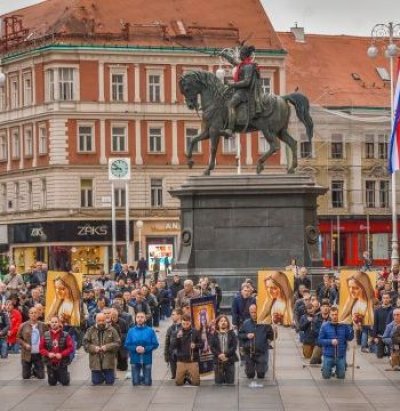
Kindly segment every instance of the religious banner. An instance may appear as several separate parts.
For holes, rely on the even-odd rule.
[[[82,289],[83,277],[82,273],[74,273],[49,271],[47,279],[46,306],[45,317],[46,323],[50,320],[52,316],[56,315],[66,324],[73,326],[80,326],[80,301]]]
[[[269,271],[258,271],[258,278],[257,311],[257,323],[262,324],[280,324],[286,326],[291,326],[293,321],[293,312],[294,274],[291,270],[285,271],[267,270]]]
[[[216,296],[207,296],[205,297],[194,298],[190,300],[191,312],[193,327],[201,333],[201,337],[204,343],[203,349],[201,350],[200,355],[199,370],[201,374],[207,373],[213,371],[213,358],[214,358],[209,345],[207,336],[210,330],[214,325],[216,317]]]
[[[355,270],[340,270],[339,320],[340,322],[362,326],[372,326],[374,322],[374,302],[375,298],[374,293],[374,289],[377,278],[377,272],[363,272]]]

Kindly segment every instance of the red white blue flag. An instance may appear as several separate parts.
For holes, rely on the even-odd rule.
[[[390,145],[389,150],[389,158],[388,169],[390,173],[400,170],[400,57],[398,62],[397,79],[397,83],[394,94],[394,99],[393,103],[394,111],[394,120],[391,135]]]

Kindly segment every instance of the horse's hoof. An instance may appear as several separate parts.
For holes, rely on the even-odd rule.
[[[295,168],[291,167],[293,168],[289,168],[288,170],[288,174],[294,174],[295,172]]]
[[[204,171],[203,174],[205,176],[210,176],[210,169],[209,171],[208,169]]]
[[[193,160],[189,160],[188,159],[187,164],[190,170],[191,168],[192,170],[194,163],[194,161]]]
[[[264,166],[262,165],[257,165],[256,173],[258,174],[262,174],[260,173],[264,170]]]

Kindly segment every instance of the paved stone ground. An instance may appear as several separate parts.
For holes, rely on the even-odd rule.
[[[45,381],[32,380],[22,381],[20,374],[19,356],[11,356],[6,360],[0,360],[0,411],[70,411],[83,409],[89,411],[115,411],[126,410],[177,411],[274,410],[313,410],[320,411],[331,410],[362,411],[373,410],[398,411],[400,400],[400,372],[392,372],[384,371],[388,368],[387,359],[378,361],[373,354],[356,353],[356,361],[360,368],[355,370],[355,380],[351,382],[351,370],[344,381],[333,379],[329,381],[322,380],[319,368],[302,367],[302,360],[294,332],[288,329],[280,329],[277,344],[277,366],[276,370],[277,384],[272,384],[270,371],[263,388],[249,388],[249,382],[244,377],[243,369],[238,366],[238,381],[235,387],[215,387],[211,376],[202,379],[201,387],[176,387],[169,377],[168,369],[163,361],[162,346],[156,353],[153,368],[153,387],[131,387],[131,380],[124,380],[125,373],[118,373],[119,379],[113,387],[94,387],[90,385],[87,355],[80,351],[78,358],[71,366],[72,385],[68,387],[49,387]],[[159,340],[163,341],[166,324],[162,324]]]

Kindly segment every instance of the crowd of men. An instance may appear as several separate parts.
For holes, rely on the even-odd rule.
[[[69,385],[70,381],[68,367],[81,345],[88,354],[92,385],[114,384],[117,370],[125,372],[125,378],[131,378],[133,385],[152,385],[153,351],[159,348],[158,328],[161,321],[171,321],[163,345],[165,360],[177,385],[200,385],[200,357],[206,352],[211,353],[216,385],[235,383],[236,362],[240,361],[249,380],[265,378],[269,365],[269,354],[276,336],[276,327],[257,323],[256,290],[251,280],[246,279],[233,299],[230,318],[220,313],[222,292],[216,281],[201,277],[197,285],[174,274],[168,284],[166,275],[147,276],[147,265],[143,260],[136,269],[126,264],[114,267],[114,278],[102,272],[96,279],[88,275],[84,280],[80,304],[81,320],[79,326],[70,326],[55,314],[45,322],[45,292],[47,284],[47,266],[39,261],[28,277],[23,278],[12,265],[0,286],[0,348],[1,358],[20,353],[23,379],[35,378],[44,379],[46,374],[50,385]],[[363,352],[373,352],[380,358],[390,355],[393,366],[398,359],[400,326],[399,268],[394,265],[392,272],[382,271],[376,285],[375,323],[370,327],[340,323],[338,319],[339,283],[334,276],[326,275],[313,292],[306,268],[300,269],[295,279],[294,326],[302,344],[304,357],[311,364],[321,364],[323,378],[344,378],[347,364],[346,357],[348,344],[355,336]],[[215,296],[217,318],[204,330],[195,329],[191,316],[191,300],[203,296]]]
[[[379,273],[374,290],[374,320],[372,325],[364,325],[354,317],[353,324],[346,324],[339,322],[338,311],[340,282],[335,276],[325,275],[321,284],[317,286],[315,292],[310,292],[311,284],[305,268],[301,269],[295,281],[295,288],[294,325],[302,345],[304,358],[312,365],[322,364],[322,376],[326,379],[331,378],[333,368],[337,378],[345,378],[347,345],[354,338],[362,353],[374,353],[378,358],[389,357],[391,365],[395,369],[399,368],[400,320],[399,269],[398,265],[394,265],[390,273],[385,268]]]

